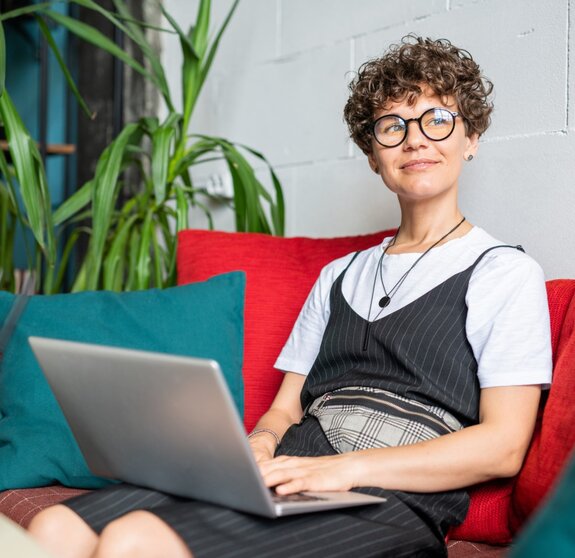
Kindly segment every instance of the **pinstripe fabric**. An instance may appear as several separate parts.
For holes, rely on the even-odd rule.
[[[446,556],[444,536],[449,526],[464,520],[468,505],[468,494],[462,490],[423,494],[365,488],[359,491],[385,496],[388,501],[384,504],[269,520],[200,502],[183,499],[128,485],[117,485],[64,502],[99,533],[109,522],[131,511],[142,509],[149,510],[170,525],[186,543],[196,558],[230,558],[327,556],[344,558]],[[363,337],[367,322],[353,312],[341,294],[342,273],[334,283],[331,292],[331,314],[318,357],[306,381],[302,395],[304,406],[325,393],[343,387],[360,386],[384,389],[410,399],[447,410],[465,423],[475,422],[477,415],[478,386],[475,374],[477,365],[465,336],[465,294],[470,276],[483,253],[473,266],[449,279],[412,303],[369,326],[368,350],[362,351]],[[315,456],[336,454],[316,418],[306,415],[299,424],[293,426],[285,433],[276,455]]]
[[[435,494],[410,494],[373,488],[359,489],[365,493],[383,495],[389,499],[385,504],[275,519],[268,519],[238,512],[203,502],[191,501],[128,485],[116,485],[63,502],[77,513],[98,533],[112,520],[131,511],[142,509],[150,511],[170,525],[186,543],[196,558],[295,558],[313,556],[327,556],[336,558],[405,557],[445,557],[446,553],[442,531],[455,519],[452,509],[465,507],[460,492],[446,493],[439,500]],[[335,454],[315,418],[308,417],[298,425],[293,425],[283,438],[277,454],[304,456]],[[442,521],[434,520],[441,515]]]
[[[486,253],[501,246],[496,246],[484,251],[469,268],[451,277],[414,301],[385,317],[369,322],[357,314],[343,297],[341,286],[347,267],[335,281],[330,292],[330,315],[318,356],[305,382],[301,395],[302,409],[324,394],[345,387],[360,386],[382,389],[421,403],[443,409],[453,415],[465,426],[476,423],[478,418],[479,384],[477,378],[477,363],[466,335],[465,327],[467,312],[465,297],[469,281],[474,269]],[[367,333],[368,339],[367,350],[361,341]]]

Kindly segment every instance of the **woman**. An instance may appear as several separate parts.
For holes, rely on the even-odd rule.
[[[370,167],[397,196],[402,214],[398,233],[372,249],[331,262],[321,273],[275,366],[287,372],[276,399],[248,438],[267,484],[282,495],[305,490],[359,490],[387,497],[382,505],[269,520],[122,484],[72,500],[38,514],[29,530],[57,556],[198,556],[444,556],[446,530],[464,519],[469,504],[465,486],[518,473],[533,430],[542,385],[550,383],[551,362],[548,315],[543,276],[539,266],[517,247],[504,245],[465,220],[458,206],[458,181],[463,165],[477,154],[479,137],[489,125],[491,86],[469,54],[449,43],[408,36],[381,58],[364,63],[353,83],[344,114],[353,139],[367,156]]]

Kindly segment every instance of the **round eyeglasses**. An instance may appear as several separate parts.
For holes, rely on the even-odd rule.
[[[392,114],[383,116],[377,119],[373,124],[373,134],[376,141],[384,147],[392,148],[398,146],[406,139],[408,131],[408,124],[413,121],[417,122],[421,131],[425,137],[433,141],[441,141],[447,139],[452,133],[455,127],[455,118],[460,115],[456,112],[452,112],[444,108],[432,108],[427,110],[418,118],[405,119],[397,115]]]

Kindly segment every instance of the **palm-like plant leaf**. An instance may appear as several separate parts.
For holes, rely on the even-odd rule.
[[[7,91],[6,90],[0,99],[0,118],[4,125],[13,166],[18,177],[22,199],[31,230],[39,246],[47,257],[50,266],[54,266],[55,254],[55,247],[52,227],[51,210],[45,172],[37,146],[28,133],[13,104]]]
[[[139,47],[150,65],[152,72],[156,79],[155,83],[157,84],[164,99],[170,111],[174,110],[169,87],[161,61],[160,57],[157,51],[148,41],[145,34],[141,29],[145,25],[132,19],[124,0],[112,0],[119,14],[119,18],[112,17],[107,10],[99,7],[91,0],[75,0],[90,4],[92,9],[96,9],[116,25]],[[120,17],[124,21],[125,26],[118,24]],[[157,30],[165,31],[163,28]]]
[[[213,62],[217,50],[224,32],[229,24],[234,13],[239,3],[239,0],[235,0],[229,11],[212,44],[202,66],[202,70],[197,92],[198,96]]]
[[[98,280],[108,232],[112,219],[112,215],[119,190],[118,185],[118,179],[126,149],[129,143],[133,141],[133,137],[139,129],[136,123],[128,124],[104,152],[96,169],[92,199],[93,215],[93,231],[88,252],[88,269],[87,284],[89,289],[96,289],[98,285]]]
[[[137,259],[135,268],[136,272],[136,288],[140,290],[148,288],[150,284],[150,279],[151,275],[150,264],[151,259],[150,255],[152,238],[154,236],[153,223],[153,212],[150,208],[146,215],[142,226],[139,247],[137,253]]]
[[[126,249],[132,228],[139,217],[138,215],[133,215],[128,219],[119,227],[104,261],[103,288],[108,290],[121,291],[123,286],[125,277]]]
[[[3,27],[0,20],[0,97],[2,96],[5,86],[6,62],[6,48],[4,32]]]
[[[170,153],[173,141],[177,134],[179,129],[178,124],[181,118],[178,113],[172,113],[167,119],[165,123],[157,128],[152,135],[152,158],[151,162],[152,172],[152,180],[157,204],[162,203],[166,198],[169,168],[171,160]]]
[[[14,270],[13,257],[14,237],[17,223],[16,212],[16,208],[9,190],[0,180],[0,289],[14,290]]]
[[[40,29],[55,57],[65,77],[67,83],[71,91],[74,95],[85,114],[91,119],[93,119],[95,115],[89,108],[81,95],[71,74],[67,67],[55,41],[49,29],[44,20],[41,16],[35,16]]]
[[[284,229],[285,215],[285,204],[281,184],[273,168],[267,159],[262,153],[251,148],[245,145],[239,145],[244,149],[257,158],[261,160],[267,165],[274,188],[276,202],[271,204],[270,212],[272,217],[274,234],[281,236],[285,233]]]
[[[4,13],[0,13],[0,22],[20,17],[25,15],[29,15],[43,11],[48,8],[53,4],[53,0],[52,2],[45,2],[31,5],[20,8],[14,9]]]
[[[92,201],[94,182],[91,180],[86,183],[66,200],[62,204],[54,213],[53,216],[54,225],[58,226],[65,222],[72,217],[78,214],[78,212],[87,206]]]
[[[158,82],[157,78],[115,43],[99,31],[93,27],[63,14],[50,10],[43,12],[57,23],[65,27],[73,34],[116,57],[135,70],[149,79],[158,86],[161,91],[163,85]]]

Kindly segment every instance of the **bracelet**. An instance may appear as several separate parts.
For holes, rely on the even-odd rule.
[[[280,439],[277,433],[274,431],[270,429],[266,428],[260,428],[252,431],[247,437],[249,439],[258,434],[263,433],[268,433],[272,435],[275,438],[276,442],[276,448],[280,443]]]

